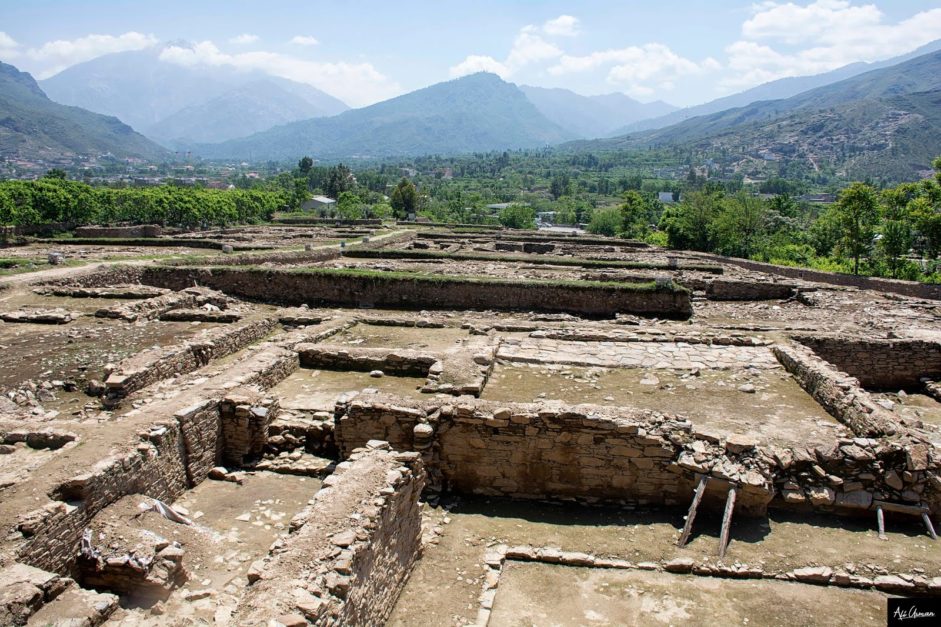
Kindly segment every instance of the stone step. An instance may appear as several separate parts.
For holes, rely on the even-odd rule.
[[[118,607],[118,597],[113,594],[97,592],[93,590],[87,590],[73,585],[49,603],[45,605],[28,620],[27,625],[33,627],[52,625],[74,627],[96,627],[104,623]]]

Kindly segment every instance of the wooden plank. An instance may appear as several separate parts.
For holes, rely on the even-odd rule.
[[[937,540],[937,536],[931,520],[930,515],[926,512],[922,512],[922,518],[925,525],[929,534],[933,540]]]
[[[883,510],[881,506],[877,506],[876,511],[877,517],[878,531],[878,535],[879,539],[883,540],[887,540],[885,533],[884,517]]]
[[[729,490],[724,513],[720,537],[719,556],[722,559],[725,555],[729,540],[731,521],[732,516],[736,499],[737,489],[733,485]]]
[[[877,500],[873,500],[872,508],[880,508],[885,511],[890,511],[918,516],[925,512],[929,511],[928,507],[924,505],[910,505]]]
[[[679,547],[683,547],[687,542],[692,529],[693,524],[697,511],[698,506],[703,496],[708,478],[704,476],[701,477],[689,509],[683,531],[677,543]]]

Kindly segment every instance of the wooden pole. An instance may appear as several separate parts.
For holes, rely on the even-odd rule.
[[[720,537],[719,557],[724,558],[729,540],[731,521],[732,516],[736,499],[736,487],[733,485],[729,490],[724,513]]]
[[[880,540],[887,540],[885,533],[884,515],[882,507],[878,506],[876,510],[877,517],[878,531],[878,536]]]
[[[685,545],[689,538],[697,511],[698,506],[704,493],[707,481],[707,476],[702,476],[698,484],[688,512],[683,530],[677,544],[680,548]]]
[[[937,536],[928,512],[922,512],[922,518],[925,525],[927,529],[929,534],[933,540],[937,540]]]

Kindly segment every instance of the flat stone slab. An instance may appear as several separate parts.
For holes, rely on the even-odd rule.
[[[74,312],[59,308],[55,309],[27,309],[8,312],[0,312],[0,320],[11,323],[57,324],[68,324],[81,316],[79,312]]]

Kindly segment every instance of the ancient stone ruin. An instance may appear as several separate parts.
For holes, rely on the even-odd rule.
[[[353,239],[333,225],[284,225],[164,235],[158,227],[86,229],[67,255],[85,263],[0,280],[0,525],[0,625],[372,625],[647,624],[666,611],[673,623],[767,623],[784,606],[802,623],[831,623],[838,604],[848,624],[883,624],[887,595],[941,595],[941,560],[933,525],[941,509],[941,310],[934,288],[888,281],[860,286],[821,272],[801,278],[712,256],[666,251],[627,240],[505,231],[393,228],[367,223]],[[23,243],[4,254],[42,255],[44,243]]]

